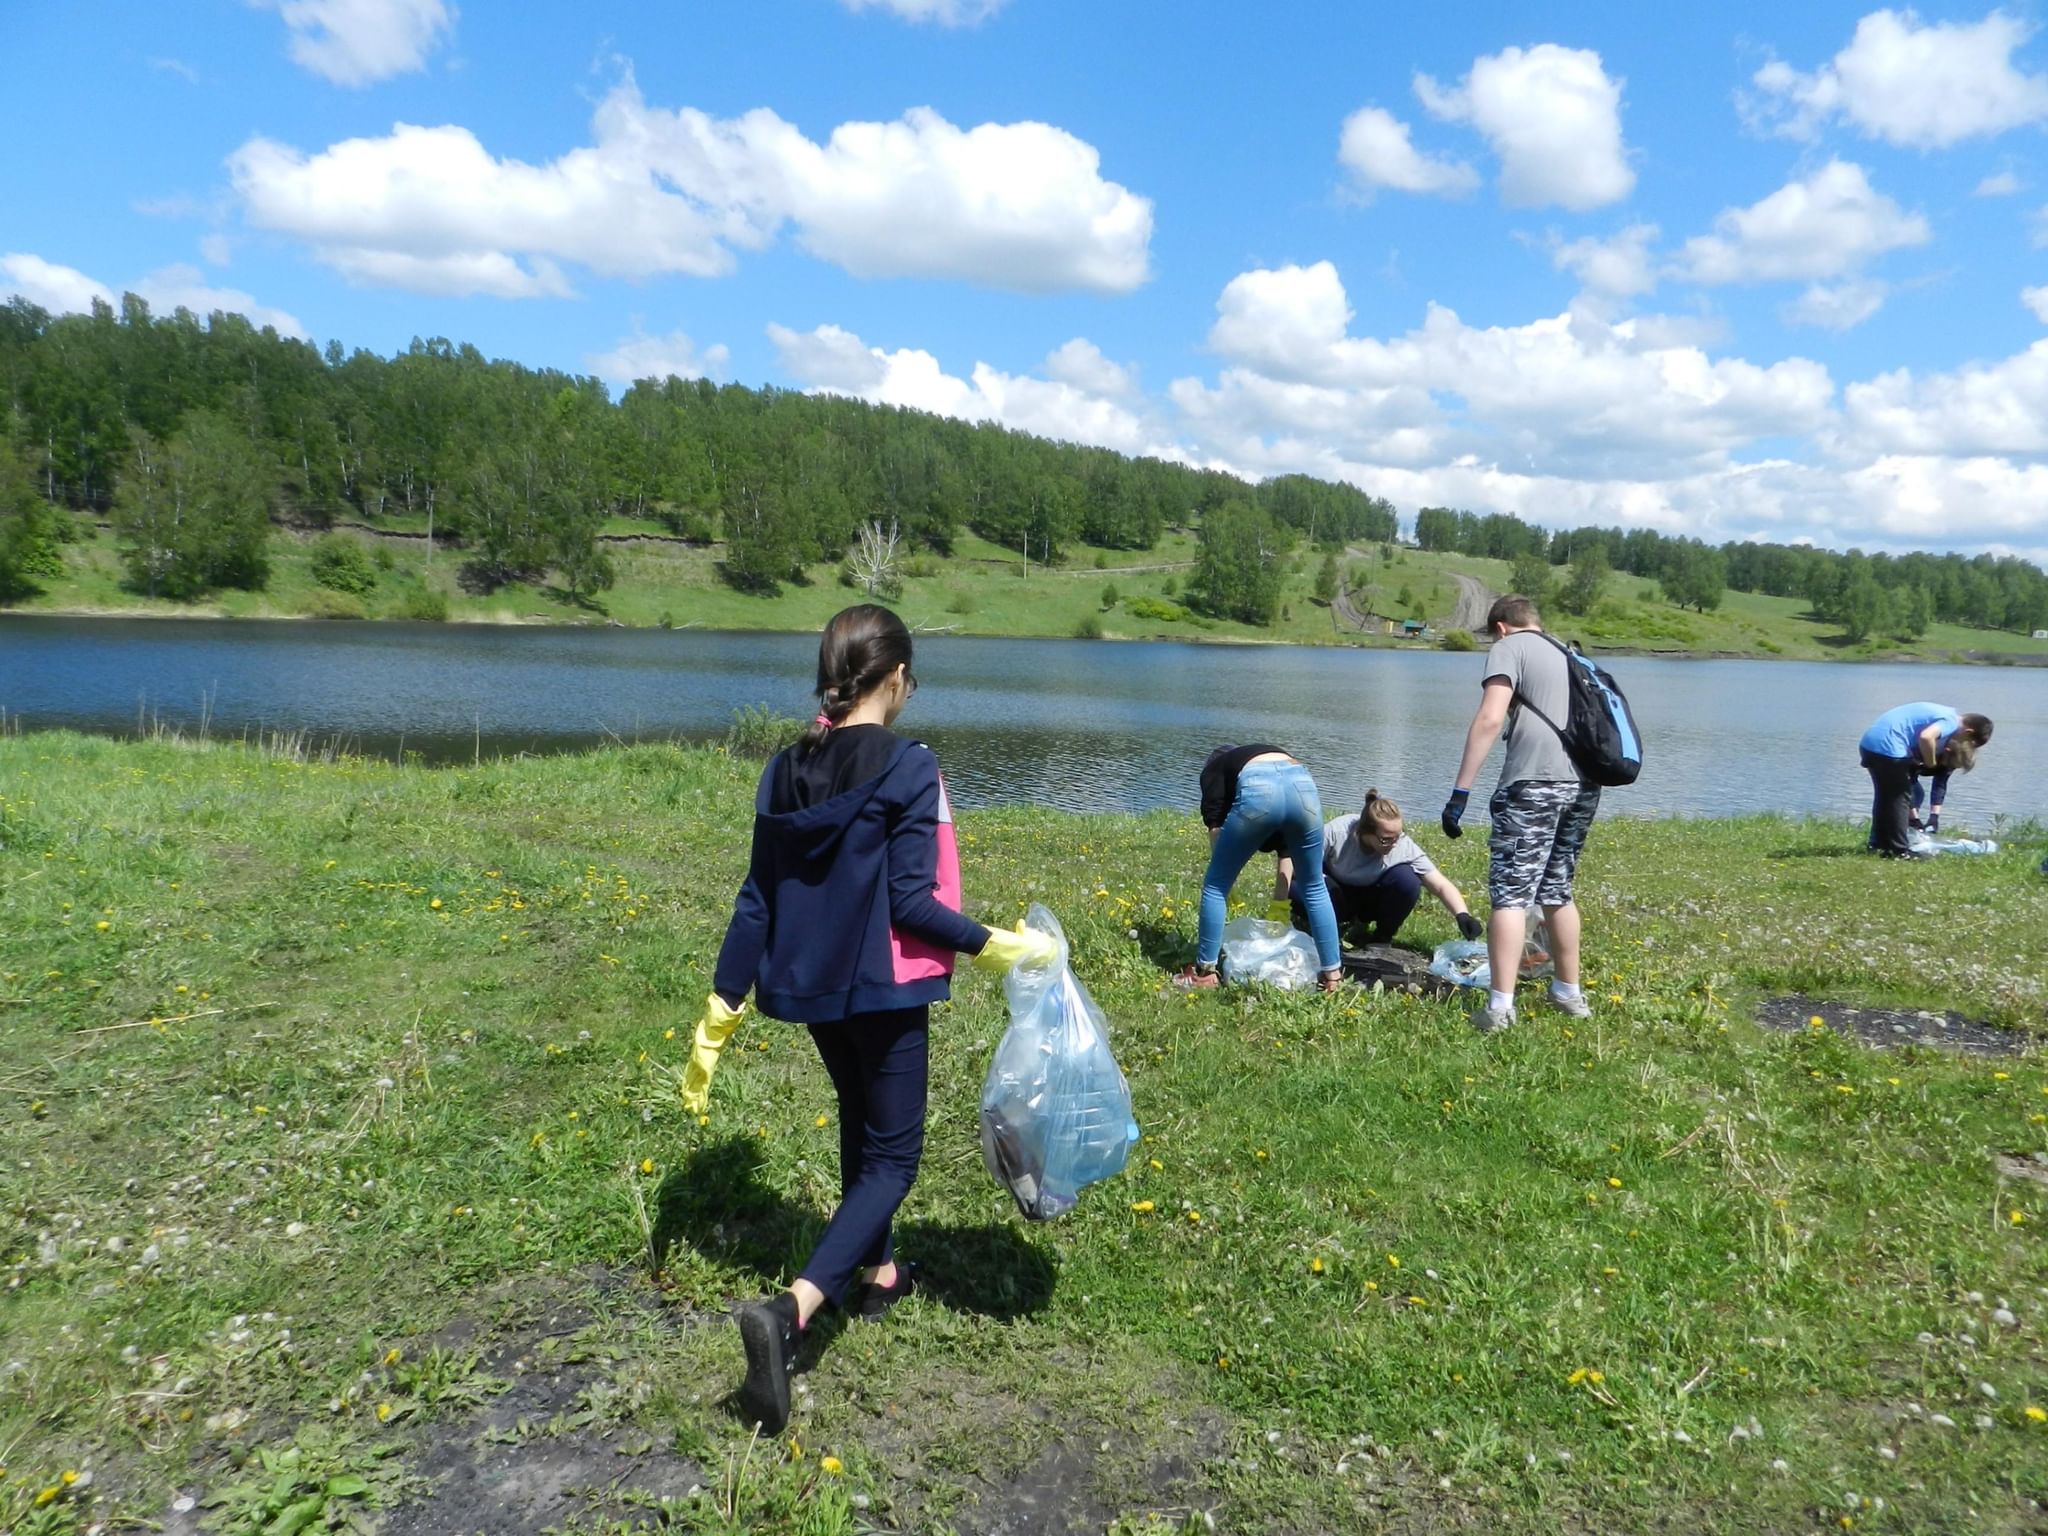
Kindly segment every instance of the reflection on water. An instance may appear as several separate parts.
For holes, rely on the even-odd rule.
[[[377,754],[417,751],[432,761],[578,748],[613,740],[701,739],[722,734],[735,708],[765,702],[783,714],[809,716],[816,643],[812,636],[607,629],[184,620],[0,618],[0,708],[30,726],[129,732],[140,716],[228,737],[257,729],[307,730]],[[1329,813],[1354,808],[1370,785],[1404,803],[1412,819],[1430,822],[1448,789],[1479,688],[1483,657],[1442,653],[927,637],[918,643],[919,693],[900,726],[937,747],[962,806],[1025,801],[1084,811],[1194,806],[1199,761],[1216,744],[1267,739],[1293,751],[1315,770]],[[1976,775],[1957,783],[1947,821],[1987,829],[1993,813],[2047,818],[2048,673],[2029,669],[1622,658],[1614,662],[1648,744],[1643,778],[1607,798],[1610,812],[1711,815],[1764,810],[1852,815],[1868,807],[1855,741],[1872,717],[1896,703],[1930,697],[1992,715],[1999,730]]]

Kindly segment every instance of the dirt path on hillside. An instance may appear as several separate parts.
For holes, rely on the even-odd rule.
[[[1451,615],[1444,623],[1444,627],[1464,629],[1476,635],[1484,628],[1487,614],[1495,596],[1486,585],[1475,577],[1457,573],[1451,573],[1458,587],[1458,598]]]

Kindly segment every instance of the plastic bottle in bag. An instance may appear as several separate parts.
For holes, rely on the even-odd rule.
[[[1011,1021],[991,1062],[984,1085],[980,1116],[984,1160],[992,1176],[1010,1192],[1027,1220],[1049,1220],[1074,1206],[1080,1189],[1121,1172],[1139,1132],[1132,1114],[1129,1087],[1110,1051],[1104,1017],[1070,967],[1068,946],[1057,920],[1042,905],[1031,906],[1024,923],[1055,938],[1059,951],[1052,965],[1012,967],[1004,981]]]

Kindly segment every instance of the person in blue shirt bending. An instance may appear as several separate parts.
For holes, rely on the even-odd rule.
[[[1873,783],[1873,806],[1868,848],[1884,857],[1915,857],[1909,842],[1917,775],[1937,775],[1937,789],[1945,791],[1948,774],[1973,769],[1977,751],[1990,741],[1994,723],[1983,714],[1960,713],[1949,707],[1929,702],[1917,702],[1896,707],[1880,716],[1861,736],[1860,758]]]

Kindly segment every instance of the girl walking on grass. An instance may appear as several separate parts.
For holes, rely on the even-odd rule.
[[[741,1017],[749,990],[763,1014],[807,1026],[838,1097],[843,1195],[809,1261],[784,1293],[737,1309],[747,1373],[736,1398],[744,1419],[779,1434],[789,1416],[790,1382],[803,1332],[821,1307],[844,1302],[857,1317],[877,1318],[912,1287],[915,1267],[894,1260],[892,1218],[913,1184],[923,1147],[927,1098],[929,1005],[947,998],[956,952],[996,971],[1051,959],[1055,943],[1036,931],[991,930],[961,914],[957,852],[945,790],[933,751],[890,730],[914,690],[911,635],[895,613],[861,604],[836,614],[822,633],[817,670],[818,715],[801,740],[769,761],[757,789],[751,861],[721,948],[682,1090],[685,1107],[702,1113],[719,1051]]]

